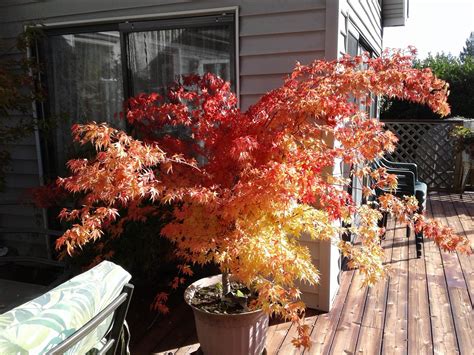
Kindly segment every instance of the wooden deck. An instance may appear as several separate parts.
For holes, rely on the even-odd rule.
[[[390,221],[384,244],[386,262],[391,268],[390,277],[372,288],[361,287],[361,277],[357,271],[345,271],[341,277],[341,285],[331,312],[307,317],[307,322],[311,328],[312,348],[303,354],[408,354],[474,354],[474,314],[473,310],[474,284],[474,257],[441,252],[432,241],[424,240],[422,258],[417,259],[413,236],[407,240],[404,226]],[[164,318],[133,342],[132,353],[189,354],[196,352],[199,347],[196,338],[192,313],[185,305],[178,307],[170,318]],[[451,226],[459,233],[467,235],[474,246],[474,193],[465,193],[463,199],[453,194],[431,193],[429,197],[428,214]],[[294,329],[287,322],[270,326],[267,343],[267,354],[302,354],[291,346]]]

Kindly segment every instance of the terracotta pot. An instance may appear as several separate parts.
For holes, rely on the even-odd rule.
[[[185,301],[193,308],[197,333],[203,355],[261,355],[265,348],[269,316],[260,310],[238,314],[215,314],[209,313],[192,306],[191,301],[197,289],[215,284],[221,281],[221,275],[217,275],[199,280],[189,286],[185,292]]]

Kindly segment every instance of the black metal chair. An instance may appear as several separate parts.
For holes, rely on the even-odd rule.
[[[0,297],[1,301],[0,308],[0,313],[3,313],[37,297],[64,282],[72,276],[72,268],[65,263],[53,259],[51,248],[53,239],[63,234],[63,232],[41,228],[16,228],[0,227],[0,249],[5,252],[0,254]],[[37,256],[28,255],[28,251],[21,250],[20,253],[16,248],[16,242],[24,239],[27,236],[32,238],[31,249]],[[39,248],[40,244],[36,238],[42,238],[44,242],[45,248]],[[25,275],[29,275],[26,280]]]
[[[398,185],[395,194],[397,197],[410,196],[415,196],[418,201],[418,213],[422,213],[426,210],[427,194],[428,191],[427,184],[418,180],[418,174],[417,165],[413,163],[407,163],[395,162],[382,158],[374,161],[374,167],[377,168],[382,167],[386,169],[387,173],[397,175]],[[423,238],[422,232],[415,233],[415,238],[417,257],[421,257],[421,253]],[[383,193],[389,192],[387,189],[377,188],[376,192],[378,196]],[[385,213],[382,220],[382,225],[386,226],[387,220],[387,216]],[[407,226],[407,237],[410,237],[410,228]]]
[[[113,318],[110,329],[105,336],[105,342],[97,353],[100,355],[104,354],[108,355],[121,354],[125,354],[126,350],[124,345],[120,346],[121,341],[124,330],[124,324],[133,292],[134,286],[131,284],[126,284],[120,294],[105,308],[70,336],[50,350],[46,355],[56,355],[63,354],[76,344],[83,339],[110,316],[113,315]]]

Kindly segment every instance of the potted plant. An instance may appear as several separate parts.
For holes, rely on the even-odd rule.
[[[463,153],[463,161],[468,161],[474,159],[474,131],[467,127],[461,126],[455,126],[451,134],[455,141],[456,146],[456,150]]]
[[[461,126],[455,126],[452,131],[451,135],[454,139],[456,152],[461,153],[461,157],[460,161],[456,159],[456,166],[460,162],[462,166],[455,168],[460,172],[460,176],[459,181],[460,186],[461,198],[464,190],[467,179],[471,170],[472,163],[474,160],[474,131],[467,127]]]
[[[298,242],[303,232],[312,238],[332,241],[365,276],[367,284],[372,284],[384,275],[379,237],[383,231],[377,225],[382,213],[371,205],[357,206],[344,190],[350,182],[332,173],[336,160],[354,165],[353,175],[360,178],[370,174],[376,184],[395,186],[397,180],[380,169],[371,172],[369,162],[394,148],[395,135],[384,130],[383,124],[360,111],[360,102],[368,103],[369,94],[394,96],[428,104],[435,111],[445,115],[448,111],[446,84],[433,76],[429,70],[420,71],[411,67],[413,55],[395,51],[374,59],[367,56],[347,57],[332,62],[316,61],[308,66],[298,65],[281,87],[265,95],[245,112],[240,111],[229,84],[211,74],[187,77],[170,89],[166,99],[156,94],[140,95],[130,100],[126,117],[133,130],[132,136],[101,123],[91,123],[73,126],[73,139],[83,144],[92,144],[98,152],[94,158],[69,160],[71,176],[58,179],[58,184],[70,192],[84,194],[80,208],[61,210],[61,218],[75,222],[56,243],[61,252],[71,254],[88,243],[107,236],[118,236],[128,222],[145,221],[160,210],[161,204],[171,204],[171,220],[159,233],[174,244],[176,255],[184,262],[178,266],[183,276],[192,275],[192,265],[213,263],[219,266],[223,276],[200,281],[186,291],[187,300],[193,307],[197,318],[203,318],[206,328],[213,323],[220,329],[216,336],[222,336],[224,324],[246,317],[252,319],[253,324],[242,326],[249,335],[259,334],[262,338],[235,336],[236,342],[218,338],[227,347],[226,354],[240,342],[245,343],[239,353],[261,353],[268,314],[278,315],[295,323],[299,332],[293,345],[310,347],[308,328],[303,324],[304,308],[296,282],[318,283],[318,271],[312,263],[308,249]],[[447,250],[469,250],[468,242],[437,223],[415,214],[417,203],[413,196],[403,201],[387,193],[379,199],[380,209],[390,212],[411,223]],[[362,243],[358,246],[340,240],[339,235],[350,230]],[[206,340],[198,326],[199,339],[206,354],[219,353]],[[157,308],[165,309],[166,294],[160,293],[156,300]],[[209,313],[216,313],[223,321],[207,321]],[[185,277],[177,277],[172,285],[177,287],[185,282]],[[362,193],[373,196],[373,186],[367,186]],[[356,214],[360,224],[349,224]],[[192,301],[198,289],[198,301]],[[215,300],[207,299],[212,294],[217,295]],[[236,309],[237,315],[227,315]]]

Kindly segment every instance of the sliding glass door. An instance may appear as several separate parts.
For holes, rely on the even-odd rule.
[[[116,127],[125,128],[125,122],[117,115],[123,108],[122,103],[129,97],[141,93],[157,92],[163,94],[167,86],[183,75],[211,72],[228,81],[235,82],[235,23],[233,14],[218,15],[136,22],[130,22],[68,28],[64,27],[46,30],[46,37],[42,47],[41,60],[47,65],[45,74],[48,93],[48,104],[42,114],[53,116],[56,123],[56,128],[47,143],[46,169],[52,177],[65,172],[65,164],[68,159],[80,155],[79,147],[72,144],[70,129],[73,123],[83,123],[87,121],[107,122]]]
[[[233,81],[233,58],[234,44],[233,17],[225,16],[214,16],[198,21],[191,19],[182,19],[181,21],[148,23],[139,23],[125,24],[120,27],[124,31],[130,31],[126,37],[126,44],[129,74],[129,84],[132,95],[142,92],[157,92],[162,93],[167,87],[181,76],[189,74],[203,74],[207,72],[211,72],[228,81]]]
[[[70,129],[73,123],[83,123],[89,121],[105,121],[120,126],[120,122],[112,122],[115,113],[121,110],[123,98],[123,90],[120,39],[119,31],[105,31],[103,32],[75,34],[54,35],[48,38],[47,55],[48,99],[56,127],[51,137],[54,144],[53,154],[60,165],[56,163],[58,172],[64,172],[64,162],[74,154],[74,147],[71,143],[71,136]]]

